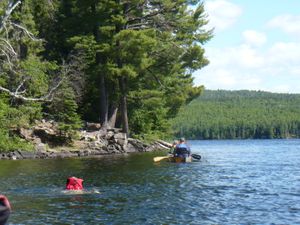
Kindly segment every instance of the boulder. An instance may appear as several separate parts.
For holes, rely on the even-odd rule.
[[[74,152],[66,151],[62,151],[64,152],[58,152],[54,153],[56,154],[55,158],[65,158],[78,157],[78,153]]]
[[[15,160],[18,159],[22,159],[23,158],[19,151],[12,151],[14,152],[9,152],[7,155],[9,159]]]
[[[96,131],[100,130],[101,126],[101,124],[100,123],[96,123],[86,122],[85,130],[86,129],[88,131]]]
[[[91,150],[87,149],[85,150],[80,150],[78,154],[79,157],[90,156],[91,154]]]
[[[35,146],[36,151],[41,152],[43,152],[47,151],[47,146],[43,143],[41,143]]]
[[[35,152],[32,152],[19,150],[18,151],[24,160],[25,159],[32,159],[36,157],[36,156]]]
[[[116,135],[115,133],[113,137],[115,142],[116,143],[117,143],[122,146],[127,146],[128,142],[128,139],[126,133],[116,133]]]
[[[9,159],[9,156],[8,158],[7,153],[3,153],[1,154],[0,155],[0,159]]]
[[[126,152],[130,153],[131,152],[145,152],[149,146],[149,145],[146,144],[136,139],[128,138],[128,142]]]
[[[31,141],[33,140],[33,131],[30,129],[21,128],[17,128],[16,132],[19,136],[20,137],[26,140]]]
[[[51,150],[52,147],[62,146],[69,137],[65,135],[60,131],[57,122],[43,120],[41,121],[36,121],[36,125],[29,129],[21,128],[15,129],[16,133],[22,138],[35,144],[35,152],[20,151],[22,150],[0,154],[0,159],[18,159],[41,158],[56,158],[79,157],[97,155],[122,154],[136,152],[143,152],[168,149],[171,145],[170,143],[159,140],[150,145],[148,145],[139,140],[130,138],[119,128],[112,128],[102,129],[99,123],[86,123],[86,130],[81,130],[79,139],[75,140],[72,140],[72,147],[69,146],[66,150]]]

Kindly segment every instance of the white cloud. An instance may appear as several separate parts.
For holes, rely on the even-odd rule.
[[[224,35],[224,38],[217,39],[218,44],[209,45],[205,47],[207,57],[210,61],[210,64],[201,70],[194,72],[195,85],[203,85],[209,89],[221,89],[238,90],[242,89],[255,90],[262,90],[274,92],[296,93],[300,93],[300,41],[285,41],[281,40],[274,43],[274,40],[284,37],[277,31],[282,31],[293,36],[300,37],[300,15],[289,15],[289,14],[277,16],[267,22],[267,28],[277,28],[268,34],[267,31],[259,32],[254,29],[263,27],[264,21],[260,20],[258,11],[258,18],[252,21],[245,21],[245,23],[236,23],[243,12],[242,8],[238,5],[233,3],[229,0],[205,0],[205,9],[209,16],[210,22],[210,26],[215,26],[215,33],[220,36]],[[235,32],[230,35],[227,33],[233,31],[235,25],[237,25],[238,30],[245,30],[239,35]],[[225,44],[229,41],[231,45]],[[247,19],[247,14],[243,19]],[[235,42],[231,41],[233,38]],[[232,27],[233,29],[227,29]],[[232,46],[232,43],[236,44]]]
[[[257,68],[261,67],[264,63],[264,57],[261,56],[256,49],[251,47],[251,46],[245,44],[235,48],[235,54],[237,58],[237,62],[241,65],[240,66],[247,68]]]
[[[286,43],[282,42],[278,42],[266,49],[256,48],[253,47],[244,43],[244,44],[232,47],[214,48],[211,47],[206,49],[208,57],[211,63],[206,67],[194,74],[195,80],[195,84],[200,85],[204,85],[209,89],[226,89],[237,90],[241,89],[258,90],[262,90],[276,92],[300,93],[300,43],[296,42],[292,42]]]
[[[248,68],[248,69],[261,67],[265,62],[265,58],[261,56],[257,49],[250,46],[246,44],[242,44],[242,45],[232,47],[216,48],[207,48],[206,50],[208,57],[210,61],[210,65],[209,66],[211,65],[215,67],[225,67],[229,66],[243,68]]]
[[[274,63],[283,64],[283,62],[289,65],[299,65],[300,63],[300,42],[277,42],[271,47],[268,53],[270,58],[269,60]]]
[[[243,34],[242,34],[244,38],[246,43],[250,45],[257,46],[262,46],[265,42],[266,44],[267,39],[266,35],[264,33],[258,32],[254,30],[248,30],[244,31]]]
[[[214,0],[210,1],[206,1],[205,4],[205,9],[208,14],[209,22],[209,26],[214,28],[217,32],[225,29],[229,27],[234,24],[237,20],[237,19],[242,13],[242,9],[237,5],[225,0]]]
[[[204,69],[195,73],[195,83],[199,85],[202,84],[208,89],[228,89],[233,90],[242,89],[257,90],[262,89],[263,80],[261,77],[251,73],[250,71],[246,73],[238,69],[234,68],[231,69],[227,68],[220,68],[216,69],[211,67],[211,68],[208,67]]]
[[[299,66],[295,66],[295,67],[291,69],[291,74],[298,77],[300,80],[300,64]]]
[[[230,72],[230,71],[223,69],[219,69],[215,71],[215,82],[223,84],[223,85],[228,87],[229,85],[229,87],[233,85],[236,85],[236,81],[237,82],[235,78]]]
[[[287,33],[294,35],[300,36],[300,15],[296,15],[296,16],[288,14],[284,14],[286,15],[281,15],[277,16],[270,20],[267,24],[268,26],[274,28],[278,28],[282,30]]]

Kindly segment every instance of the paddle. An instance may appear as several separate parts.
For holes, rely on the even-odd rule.
[[[192,158],[193,158],[197,160],[201,160],[201,155],[195,154],[191,154]]]
[[[173,157],[173,155],[168,155],[170,156],[162,156],[154,157],[153,160],[154,162],[158,162],[163,160],[166,159]],[[191,155],[193,159],[200,160],[201,160],[201,155],[195,154],[193,154]]]
[[[169,156],[162,156],[154,157],[153,160],[154,162],[158,162],[162,160],[167,159],[173,156],[171,155]]]

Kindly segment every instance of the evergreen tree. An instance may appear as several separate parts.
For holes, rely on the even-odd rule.
[[[176,136],[182,135],[182,129],[186,137],[198,139],[229,139],[262,138],[299,138],[300,110],[299,106],[300,100],[300,95],[292,94],[278,94],[265,92],[245,91],[214,91],[206,90],[203,95],[193,101],[187,106],[182,109],[176,118],[172,122],[174,131]]]
[[[73,29],[62,32],[65,37],[61,38],[66,50],[69,46],[69,51],[74,48],[83,50],[86,54],[88,67],[86,71],[89,87],[86,88],[86,97],[81,107],[85,109],[86,114],[94,116],[85,116],[86,119],[99,120],[104,128],[109,124],[113,128],[114,124],[107,123],[116,116],[117,109],[120,109],[118,124],[122,124],[124,130],[127,134],[129,130],[128,123],[135,128],[134,120],[138,123],[145,123],[154,119],[149,117],[143,121],[134,119],[130,122],[131,117],[140,114],[132,111],[143,110],[136,107],[146,103],[143,99],[150,97],[154,100],[163,96],[161,101],[155,104],[161,109],[168,108],[160,111],[164,112],[164,116],[159,116],[164,125],[168,117],[176,114],[181,105],[185,104],[199,94],[202,88],[194,88],[191,74],[193,70],[199,69],[208,63],[204,56],[204,51],[201,45],[211,38],[211,31],[200,31],[202,26],[207,23],[202,3],[195,11],[188,10],[189,1],[178,1],[174,2],[166,1],[159,2],[155,1],[127,1],[69,1],[64,2],[60,8],[61,16],[58,24],[66,24],[72,27],[80,27],[80,30]],[[148,128],[141,130],[132,130],[132,134],[148,132]],[[154,112],[148,116],[156,117]],[[161,129],[157,121],[157,130]],[[150,133],[156,128],[152,126]],[[65,25],[62,29],[68,29]],[[99,112],[100,118],[96,116]]]
[[[136,137],[162,137],[170,132],[169,118],[176,115],[180,107],[190,102],[201,93],[203,87],[193,87],[192,72],[208,64],[208,60],[204,56],[204,45],[212,36],[211,31],[204,30],[204,26],[207,22],[202,1],[182,0],[173,1],[113,0],[102,1],[98,0],[66,0],[62,1],[56,0],[5,0],[0,2],[0,102],[3,108],[0,114],[1,119],[8,118],[1,129],[2,137],[7,137],[11,126],[28,126],[36,120],[45,117],[54,119],[61,123],[62,130],[70,131],[79,127],[81,119],[101,122],[103,130],[117,126],[122,127],[124,132]]]

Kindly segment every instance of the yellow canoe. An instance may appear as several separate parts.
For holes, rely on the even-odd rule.
[[[155,157],[153,158],[154,162],[158,162],[164,160],[166,160],[170,162],[182,163],[183,162],[192,162],[192,158],[191,156],[183,158],[181,157],[174,157],[173,155],[170,155],[166,156],[161,156]]]

